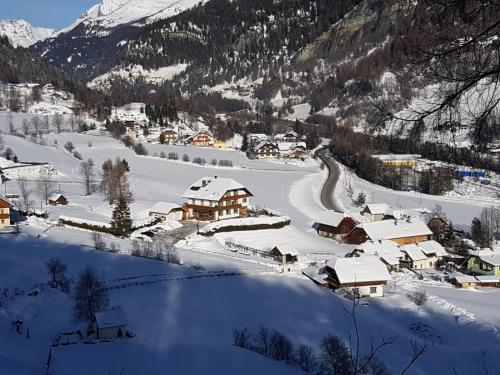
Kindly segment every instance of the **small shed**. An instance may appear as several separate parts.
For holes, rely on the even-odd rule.
[[[449,277],[450,282],[458,288],[476,288],[478,283],[478,282],[474,276],[466,275],[458,273],[457,273],[450,275],[450,279]]]
[[[283,264],[291,264],[297,262],[299,253],[293,245],[289,244],[282,244],[276,246],[271,250],[270,255],[274,256],[275,260]]]
[[[179,205],[174,203],[166,202],[158,202],[149,209],[149,216],[155,216],[170,220],[176,220],[178,221],[183,219],[184,209]]]
[[[126,333],[126,328],[128,324],[127,317],[121,306],[118,306],[108,311],[99,312],[94,314],[94,317],[91,323],[91,333],[94,333],[97,339],[112,339],[125,337]]]
[[[67,205],[68,203],[68,201],[66,197],[61,194],[55,194],[50,197],[49,197],[48,201],[49,205],[55,206],[58,205]]]
[[[479,285],[483,287],[500,287],[500,276],[488,275],[479,275],[474,277],[477,279]]]

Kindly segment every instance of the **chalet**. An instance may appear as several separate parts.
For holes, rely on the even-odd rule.
[[[316,273],[310,272],[303,273],[319,285],[318,281],[323,282],[321,286],[333,289],[337,289],[341,288],[348,289],[355,297],[383,296],[383,287],[391,278],[386,266],[376,257],[372,256],[363,256],[365,257],[336,258],[332,261],[328,261],[324,266],[319,268]]]
[[[451,284],[455,285],[458,288],[476,288],[478,284],[478,281],[475,277],[458,273],[454,273],[449,276],[449,280]]]
[[[344,236],[351,232],[355,227],[357,223],[349,216],[345,214],[332,211],[325,211],[320,214],[318,218],[313,225],[314,228],[320,236],[334,239],[339,240]]]
[[[255,152],[256,156],[260,159],[271,158],[279,158],[280,156],[280,151],[279,147],[275,144],[269,141],[261,141],[259,144],[254,147]]]
[[[306,157],[307,155],[306,147],[304,145],[300,144],[296,144],[291,147],[289,153],[288,151],[287,157],[293,159],[302,159]]]
[[[427,269],[431,269],[435,268],[438,257],[434,254],[426,255],[422,250],[415,242],[411,244],[404,245],[399,249],[404,253],[404,257],[401,260],[401,265],[407,268],[417,270]]]
[[[434,238],[439,240],[445,238],[446,236],[449,232],[451,228],[449,224],[441,217],[437,215],[434,215],[427,223],[427,225],[434,235]]]
[[[365,255],[378,257],[386,266],[390,271],[396,271],[399,269],[401,260],[404,256],[404,254],[400,249],[398,245],[394,242],[389,240],[381,240],[377,241],[368,241],[356,247],[353,251],[349,256],[354,257],[365,256]]]
[[[11,212],[10,212],[13,207],[12,203],[4,197],[0,196],[0,229],[11,225],[10,216]]]
[[[159,217],[163,219],[172,220],[182,220],[184,212],[183,208],[179,205],[174,203],[166,202],[159,202],[149,209],[149,216]]]
[[[167,129],[161,133],[159,140],[162,141],[163,141],[164,144],[173,144],[178,138],[178,134],[175,130],[171,129]]]
[[[344,241],[348,244],[352,244],[359,245],[367,241],[391,240],[395,242],[399,245],[409,244],[413,243],[426,241],[431,239],[432,233],[425,223],[419,220],[380,220],[382,221],[377,221],[358,224],[350,233],[345,236]]]
[[[187,218],[205,221],[215,221],[219,220],[246,216],[250,198],[252,194],[247,188],[230,178],[219,178],[215,177],[205,177],[200,179],[190,186],[182,197],[188,200],[183,207],[187,214]]]
[[[294,132],[287,132],[289,133],[281,134],[277,134],[274,136],[274,140],[277,142],[296,142],[297,140],[297,134]]]
[[[282,244],[276,246],[271,250],[270,254],[274,257],[276,261],[282,264],[291,264],[297,262],[299,253],[293,245],[289,244]]]
[[[389,212],[390,214],[390,206],[386,204],[368,204],[364,209],[362,212],[362,215],[372,221],[379,221],[384,219]]]
[[[49,205],[55,206],[58,205],[67,205],[68,203],[68,201],[66,197],[65,197],[61,194],[55,194],[48,198],[48,201]]]
[[[94,334],[97,339],[104,339],[102,340],[111,339],[126,337],[126,328],[128,324],[126,315],[123,309],[119,306],[107,311],[95,313],[90,325],[89,334]]]
[[[476,254],[470,255],[467,261],[467,273],[476,275],[487,275],[500,276],[500,251],[497,249],[493,251],[491,250],[481,250]]]
[[[190,136],[185,140],[186,144],[190,144],[194,146],[212,146],[214,143],[214,138],[213,136],[210,132],[202,130]]]

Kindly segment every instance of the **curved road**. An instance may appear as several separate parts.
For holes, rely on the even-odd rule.
[[[328,153],[328,148],[324,148],[316,152],[317,155],[329,170],[328,177],[326,181],[323,186],[321,193],[321,201],[324,207],[330,210],[333,210],[337,212],[343,212],[340,206],[336,201],[334,197],[334,191],[340,175],[340,171],[337,165],[334,161],[332,156]]]

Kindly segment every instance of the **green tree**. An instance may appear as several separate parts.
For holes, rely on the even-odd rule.
[[[309,133],[306,137],[306,145],[307,149],[311,150],[317,147],[320,143],[321,142],[318,135],[316,131],[313,131],[315,132]]]
[[[246,152],[248,150],[249,146],[248,136],[247,133],[244,133],[242,141],[241,151]]]
[[[130,215],[130,210],[127,202],[124,197],[120,196],[118,202],[113,211],[111,224],[111,228],[114,234],[118,236],[123,236],[127,234],[131,231],[132,227],[132,221]]]
[[[482,246],[484,246],[486,241],[485,240],[485,231],[483,227],[482,223],[479,219],[475,217],[472,221],[471,226],[471,238],[475,241],[477,245]]]

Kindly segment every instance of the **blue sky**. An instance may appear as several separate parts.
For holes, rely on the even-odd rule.
[[[23,19],[31,23],[36,26],[43,27],[49,27],[59,29],[69,25],[84,12],[94,5],[100,2],[100,0],[0,0],[0,19]]]

